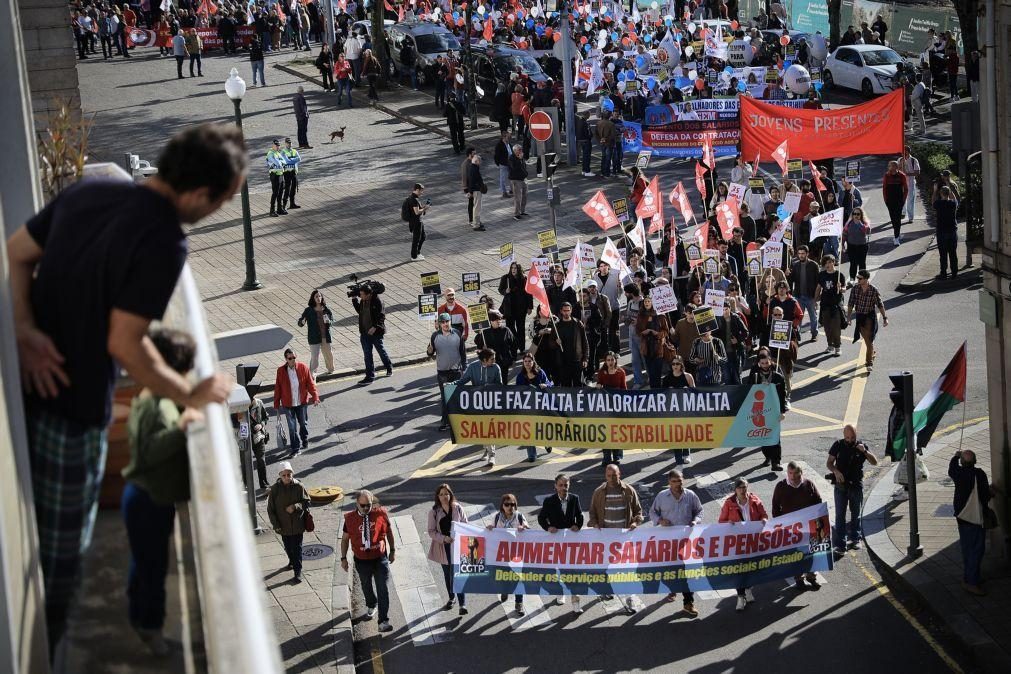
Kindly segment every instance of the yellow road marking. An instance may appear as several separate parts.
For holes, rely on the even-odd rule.
[[[834,424],[821,426],[798,429],[793,429],[781,431],[781,436],[784,437],[826,432],[838,430],[841,426],[837,423],[832,423]]]
[[[446,441],[443,445],[439,447],[425,463],[413,473],[409,479],[421,477],[427,477],[445,472],[448,465],[462,462],[461,458],[443,463],[442,458],[448,454],[456,445],[451,441]]]
[[[383,664],[382,651],[378,645],[378,639],[373,641],[371,649],[371,661],[373,674],[385,674],[384,663]]]
[[[829,376],[834,375],[847,368],[857,366],[862,362],[859,358],[841,363],[827,370],[818,370],[818,373],[797,382],[792,382],[792,389],[797,389]]]
[[[869,375],[865,368],[863,373],[854,376],[851,383],[850,392],[844,417],[844,423],[857,427],[866,385]],[[861,363],[865,362],[866,354],[866,343],[862,341],[857,362]]]
[[[952,672],[962,674],[963,670],[955,660],[949,656],[942,646],[918,620],[895,598],[883,581],[874,578],[853,553],[849,555],[863,574],[868,580],[873,588],[877,590],[902,617],[906,622],[910,624]]]
[[[842,420],[826,416],[805,410],[792,405],[790,411],[790,412],[827,422],[837,424],[843,424]]]

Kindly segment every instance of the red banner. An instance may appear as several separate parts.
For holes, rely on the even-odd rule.
[[[837,158],[866,155],[900,154],[903,147],[903,91],[899,89],[888,94],[859,105],[829,110],[797,109],[771,105],[746,97],[740,98],[741,152],[747,157],[759,152],[770,156],[784,141],[789,142],[790,158],[814,159]]]

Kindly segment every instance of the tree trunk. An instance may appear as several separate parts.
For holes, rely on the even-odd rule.
[[[966,63],[971,52],[979,49],[979,40],[977,28],[977,23],[980,6],[979,0],[951,0],[959,20],[963,45],[963,51],[962,64]],[[995,17],[984,17],[983,20],[992,21]]]
[[[841,37],[841,0],[828,0],[828,11],[830,28],[829,45],[829,51],[835,49],[839,44]]]
[[[388,84],[390,63],[390,54],[388,48],[384,27],[384,3],[373,1],[372,5],[371,26],[371,39],[373,55],[379,60],[381,67],[380,81],[384,86]]]

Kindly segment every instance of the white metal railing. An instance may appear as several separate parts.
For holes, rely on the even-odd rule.
[[[189,510],[193,525],[193,545],[208,669],[212,672],[242,672],[246,674],[280,674],[282,668],[276,636],[267,614],[263,579],[249,519],[244,503],[238,463],[238,451],[226,406],[211,403],[203,409],[205,423],[192,425],[189,434],[189,454],[191,489]],[[183,270],[164,324],[186,330],[197,344],[194,373],[198,381],[218,372],[217,357],[195,280],[188,265]]]

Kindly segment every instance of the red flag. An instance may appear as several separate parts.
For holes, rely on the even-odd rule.
[[[483,33],[483,36],[486,41],[491,42],[494,36],[494,28],[493,23],[490,17],[485,21]]]
[[[545,288],[542,281],[539,276],[536,265],[532,265],[529,270],[527,277],[525,288],[526,292],[539,302],[542,307],[548,307],[549,303]]]
[[[703,137],[703,144],[702,148],[703,152],[702,157],[702,162],[710,169],[715,168],[715,157],[712,139],[708,134]]]
[[[760,163],[760,157],[762,152],[758,151],[755,158],[753,168],[753,175],[757,175]]]
[[[398,8],[398,20],[403,23],[405,16],[405,8],[403,4],[401,4]]]
[[[658,199],[657,202],[657,212],[652,217],[650,225],[647,234],[653,234],[654,232],[662,230],[664,226],[664,217],[662,200]]]
[[[735,199],[728,199],[719,204],[715,208],[717,219],[723,239],[729,241],[732,237],[732,231],[739,223],[739,212],[738,205]]]
[[[211,0],[202,0],[197,11],[198,13],[202,13],[208,16],[213,15],[217,13],[218,9],[217,5]]]
[[[619,224],[617,217],[614,212],[612,207],[606,196],[602,191],[599,191],[581,208],[599,227],[605,231]]]
[[[694,220],[694,213],[687,195],[680,180],[677,185],[670,193],[669,198],[671,204],[677,206],[686,224],[691,220]]]
[[[782,170],[782,174],[785,175],[788,173],[788,162],[789,156],[788,141],[784,140],[772,153],[772,158],[778,163]]]
[[[660,189],[658,176],[654,176],[644,191],[635,211],[636,215],[644,220],[653,217],[661,206],[660,201]]]
[[[389,0],[384,0],[384,6],[386,10],[391,11],[394,9]]]
[[[813,161],[809,161],[809,165],[812,175],[816,189],[820,191],[824,191],[827,189],[821,179],[821,174],[817,167],[814,165]]]
[[[707,195],[704,176],[706,172],[702,164],[697,162],[695,166],[695,180],[697,188],[704,199]]]

